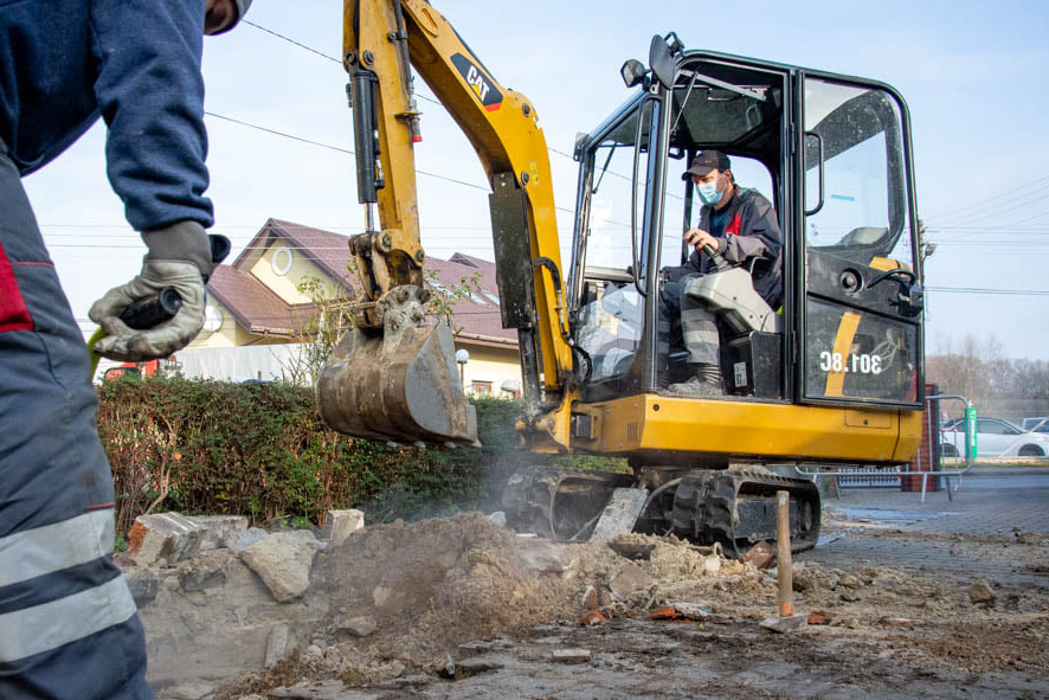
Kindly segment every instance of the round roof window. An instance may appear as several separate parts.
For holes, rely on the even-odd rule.
[[[291,268],[294,261],[293,251],[288,246],[281,246],[274,249],[271,260],[271,264],[274,274],[281,276],[285,275]]]

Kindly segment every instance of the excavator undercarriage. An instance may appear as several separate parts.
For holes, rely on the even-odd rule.
[[[512,476],[502,498],[509,525],[519,532],[529,532],[561,541],[582,541],[590,538],[601,525],[605,512],[629,510],[628,502],[634,500],[637,504],[625,520],[620,513],[617,526],[601,532],[602,536],[631,531],[659,535],[672,534],[699,545],[719,544],[726,557],[739,558],[757,541],[776,538],[776,491],[787,491],[790,495],[790,531],[793,552],[814,548],[820,532],[820,496],[813,482],[779,476],[759,466],[745,465],[723,469],[646,468],[633,475],[542,468]]]

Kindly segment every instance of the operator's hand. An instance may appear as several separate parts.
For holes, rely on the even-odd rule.
[[[115,360],[137,362],[167,357],[190,343],[203,328],[205,304],[205,278],[212,270],[210,245],[203,227],[198,222],[184,221],[170,226],[142,233],[149,250],[140,274],[124,285],[113,288],[91,306],[89,317],[101,326],[107,335],[95,342],[93,349],[104,357]],[[158,292],[167,286],[174,287],[182,298],[181,308],[174,317],[148,330],[133,330],[118,318],[125,308],[134,301]]]
[[[693,228],[684,234],[684,240],[691,245],[702,251],[704,247],[709,246],[715,251],[720,251],[718,240],[707,231],[697,228]]]

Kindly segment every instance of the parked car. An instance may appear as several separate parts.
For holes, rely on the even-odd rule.
[[[1032,431],[1042,433],[1049,433],[1049,417],[1030,417],[1022,419],[1021,426],[1025,431]]]
[[[990,457],[1007,456],[1036,457],[1049,455],[1049,433],[1025,431],[1022,427],[1003,419],[987,417],[977,417],[976,427],[977,455]],[[957,456],[965,453],[965,428],[964,419],[956,419],[943,425],[941,432],[941,451],[944,456]]]

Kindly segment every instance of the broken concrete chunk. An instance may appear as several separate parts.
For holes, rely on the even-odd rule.
[[[559,649],[552,652],[551,659],[556,662],[571,664],[576,664],[588,662],[591,656],[591,651],[583,649]]]
[[[138,565],[152,565],[162,559],[171,564],[196,556],[206,533],[206,529],[178,513],[170,513],[144,515],[137,518],[129,534],[128,554]]]
[[[354,509],[328,510],[320,535],[322,539],[327,541],[333,546],[337,546],[343,543],[350,535],[364,527],[364,512]]]
[[[497,511],[492,513],[488,517],[489,521],[498,526],[503,527],[507,527],[507,518],[505,512],[501,511]]]
[[[266,530],[256,527],[251,527],[244,531],[236,530],[232,532],[225,540],[225,546],[237,553],[264,539],[270,535]]]
[[[647,500],[648,494],[647,489],[635,488],[616,488],[609,503],[602,512],[599,520],[591,536],[591,540],[605,540],[614,538],[618,535],[631,532]]]
[[[522,563],[529,569],[537,574],[550,573],[561,574],[566,569],[561,557],[562,549],[556,544],[544,539],[528,540],[519,540],[520,551]]]
[[[250,568],[258,574],[278,602],[287,602],[303,595],[309,587],[309,576],[313,560],[319,545],[310,531],[290,531],[272,534],[265,539],[252,545],[241,552],[240,557]]]
[[[233,558],[233,553],[224,549],[203,553],[197,558],[183,564],[179,568],[178,580],[182,590],[188,593],[203,591],[224,586],[226,582],[226,568]]]
[[[995,595],[993,590],[988,582],[984,580],[979,580],[973,584],[969,594],[970,602],[974,605],[979,605],[988,606],[993,605],[995,599]]]
[[[344,621],[339,624],[338,629],[349,633],[357,637],[365,637],[374,633],[377,629],[377,624],[374,618],[367,616],[359,616]]]
[[[637,564],[630,562],[611,580],[609,587],[613,597],[620,600],[626,599],[635,593],[646,590],[654,584],[650,575],[646,573],[644,569]]]
[[[265,668],[271,668],[279,661],[285,657],[288,643],[289,631],[288,625],[284,623],[277,623],[272,627],[268,638],[264,664]]]
[[[156,571],[136,569],[125,573],[125,579],[128,585],[137,608],[144,608],[154,601],[159,591],[159,577]]]
[[[805,629],[808,625],[808,618],[804,615],[794,615],[789,617],[777,617],[767,618],[760,623],[760,627],[779,633],[790,633]]]
[[[235,533],[247,531],[248,527],[248,520],[243,516],[219,515],[217,516],[186,516],[187,519],[204,528],[205,532],[200,547],[201,552],[227,547],[226,541]]]

